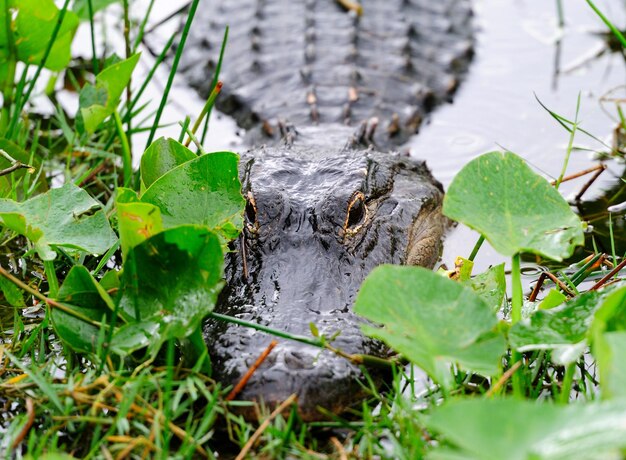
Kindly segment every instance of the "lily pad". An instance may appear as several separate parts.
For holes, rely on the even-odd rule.
[[[464,369],[486,375],[495,375],[506,346],[504,338],[494,331],[498,321],[492,308],[470,289],[421,267],[414,267],[385,265],[375,268],[363,283],[355,303],[355,312],[371,321],[382,324],[382,327],[363,326],[364,332],[368,335],[382,340],[420,367],[439,383],[445,386],[450,384],[449,364],[457,363]]]
[[[170,138],[164,138],[162,137],[153,142],[144,153],[141,159],[141,177],[143,185],[147,188],[155,181],[166,173],[178,166],[197,157],[193,152],[178,142]]]
[[[571,255],[575,247],[584,243],[582,223],[563,198],[547,181],[532,171],[521,158],[512,153],[490,152],[470,161],[455,177],[444,199],[443,211],[445,215],[466,225],[480,232],[500,254],[511,256],[523,252],[534,253],[559,261]]]
[[[121,280],[119,304],[120,309],[133,320],[128,323],[139,323],[134,329],[123,331],[124,337],[150,334],[151,346],[156,351],[163,342],[171,338],[183,338],[188,336],[200,327],[201,321],[214,307],[218,294],[223,286],[223,255],[219,239],[215,233],[203,227],[188,225],[166,230],[153,236],[129,250]],[[154,329],[154,323],[158,323],[158,328]]]
[[[53,247],[62,247],[69,252],[83,251],[93,254],[101,254],[107,251],[117,240],[100,203],[90,197],[88,193],[71,182],[59,188],[54,189],[21,203],[8,199],[0,199],[0,223],[18,233],[25,236],[33,242],[38,253],[42,260],[52,260],[57,256]]]
[[[189,224],[205,226],[217,232],[226,241],[236,238],[243,224],[243,212],[245,201],[241,194],[241,185],[238,175],[238,156],[230,152],[217,152],[197,157],[176,167],[154,181],[141,197],[142,202],[153,204],[160,209],[164,227],[169,228]]]
[[[448,459],[455,458],[489,460],[594,459],[621,458],[620,451],[626,447],[626,400],[618,400],[608,403],[559,405],[511,399],[496,400],[484,399],[453,400],[435,409],[427,420],[427,425],[444,437],[446,444],[429,452],[428,459]]]

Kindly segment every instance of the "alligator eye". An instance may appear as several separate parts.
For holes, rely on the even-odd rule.
[[[356,232],[364,222],[367,216],[367,208],[365,204],[365,196],[360,192],[356,192],[351,199],[348,205],[348,209],[344,226],[344,230],[348,232]]]
[[[247,197],[246,204],[244,213],[247,223],[251,226],[258,226],[257,215],[257,208],[255,200],[253,195],[250,191],[247,193]]]

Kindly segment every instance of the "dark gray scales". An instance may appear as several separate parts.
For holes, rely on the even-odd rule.
[[[314,124],[337,124],[356,125],[373,117],[380,119],[375,141],[378,145],[401,144],[416,132],[427,114],[439,104],[450,99],[469,63],[472,53],[471,8],[467,0],[363,0],[363,15],[347,12],[333,0],[238,0],[234,1],[208,1],[199,8],[183,59],[182,69],[192,86],[204,96],[208,94],[225,27],[230,25],[230,34],[220,78],[225,84],[217,103],[220,110],[235,117],[242,127],[249,129],[266,121],[274,125],[280,119],[299,127]]]
[[[414,134],[430,111],[450,98],[468,66],[472,51],[471,11],[467,0],[362,0],[363,15],[346,12],[334,0],[209,0],[199,8],[184,55],[183,72],[200,93],[207,97],[226,24],[231,28],[220,79],[225,83],[217,105],[248,131],[249,150],[242,154],[240,165],[242,191],[247,200],[244,229],[226,256],[225,285],[215,311],[294,334],[310,336],[310,322],[326,337],[337,337],[332,344],[347,353],[385,357],[389,351],[379,342],[360,334],[361,320],[351,310],[360,285],[374,267],[385,263],[433,266],[439,257],[446,220],[441,213],[443,190],[423,162],[388,152]],[[275,406],[296,392],[300,417],[309,421],[324,417],[318,407],[338,413],[363,399],[365,378],[359,367],[327,350],[282,340],[247,384],[239,397]],[[210,320],[204,328],[216,379],[227,385],[237,383],[272,339],[256,330]],[[291,130],[275,128],[281,119],[296,126]],[[385,379],[375,369],[369,373],[377,383]]]

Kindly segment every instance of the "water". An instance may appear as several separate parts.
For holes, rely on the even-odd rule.
[[[606,29],[599,19],[584,2],[564,2],[565,26],[561,31],[558,25],[556,2],[547,0],[504,1],[500,0],[475,0],[477,33],[475,60],[453,103],[435,112],[431,121],[410,144],[412,155],[426,159],[437,178],[447,186],[462,166],[477,155],[504,147],[524,157],[535,171],[549,178],[557,178],[562,167],[569,135],[537,102],[536,97],[552,110],[573,121],[575,115],[577,96],[581,95],[580,119],[583,128],[611,144],[616,112],[611,104],[606,104],[607,114],[598,99],[608,91],[625,84],[624,59],[620,54],[605,53],[597,57],[593,57],[607,48],[604,39],[596,33]],[[450,233],[446,241],[443,262],[451,266],[457,255],[468,256],[479,235],[460,225]],[[596,196],[622,176],[623,165],[609,161],[608,168],[595,188],[585,195],[586,200]],[[619,25],[624,23],[624,2],[620,0],[604,0],[596,4]],[[594,164],[589,152],[573,152],[567,172],[577,172]],[[503,259],[488,246],[483,246],[476,260],[476,272]],[[566,197],[575,195],[586,179],[579,179],[562,185],[561,189]],[[601,144],[579,134],[574,145],[595,149],[602,148]]]

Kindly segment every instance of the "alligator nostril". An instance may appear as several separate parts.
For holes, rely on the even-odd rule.
[[[285,365],[288,369],[293,370],[312,369],[315,364],[315,356],[291,350],[286,350],[284,353],[284,359]]]

